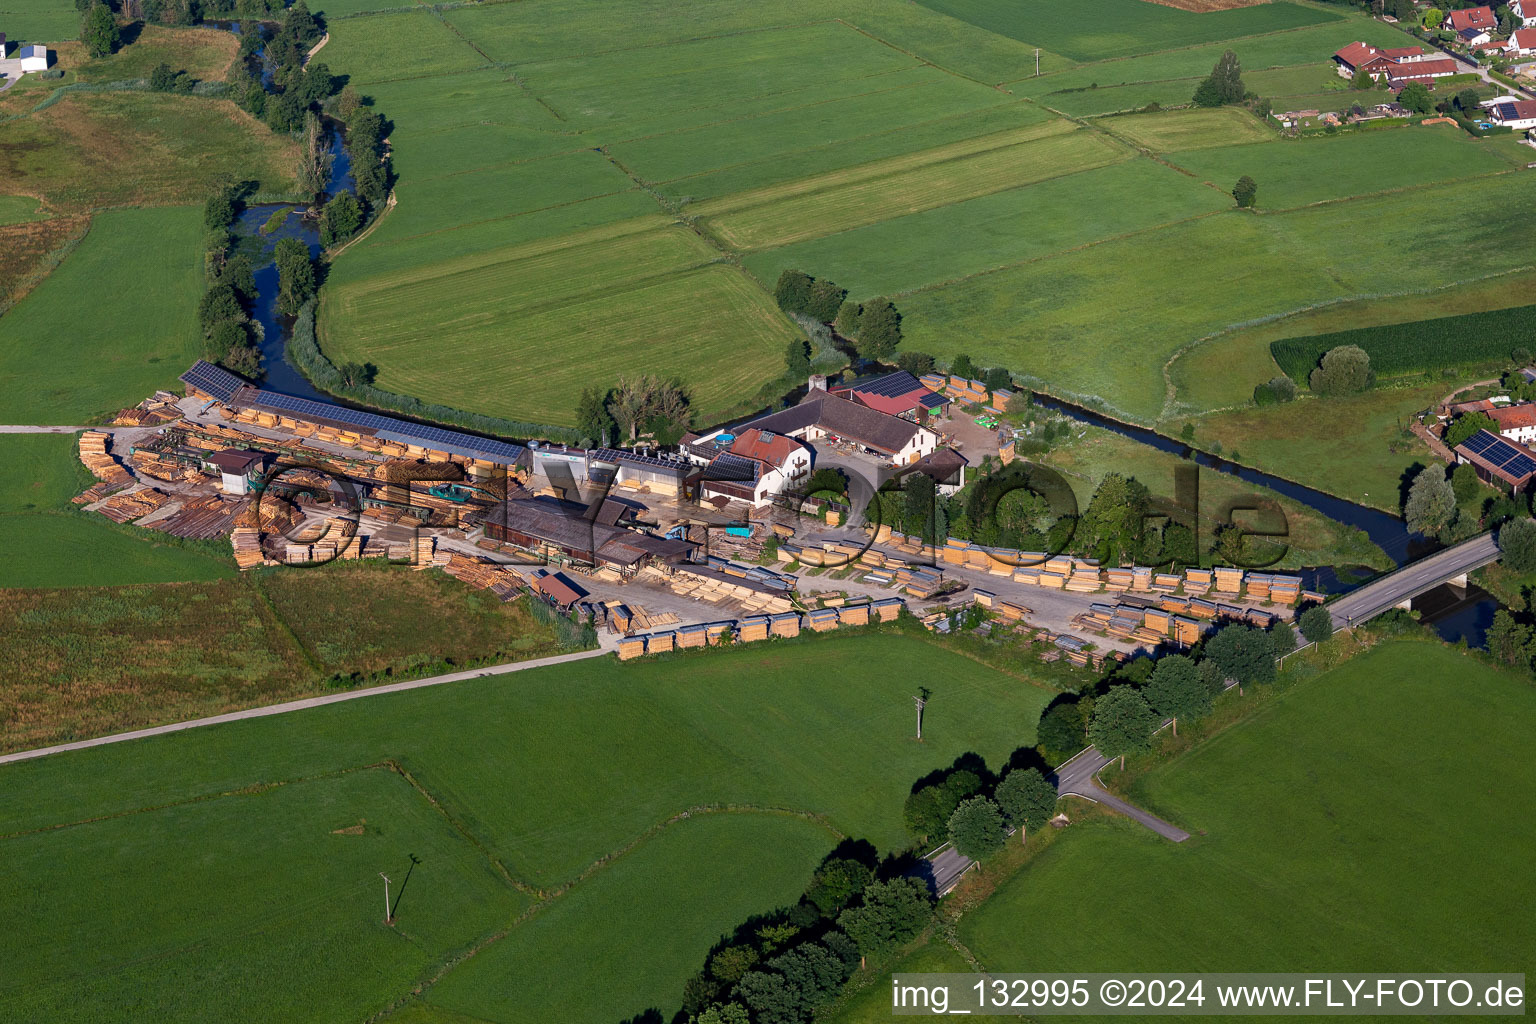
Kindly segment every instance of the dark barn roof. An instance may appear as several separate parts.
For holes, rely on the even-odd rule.
[[[835,396],[814,394],[797,406],[753,420],[742,426],[788,434],[814,426],[841,437],[856,441],[867,446],[894,454],[904,448],[922,428],[911,422]]]

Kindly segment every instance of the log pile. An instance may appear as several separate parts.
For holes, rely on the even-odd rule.
[[[208,539],[230,532],[237,514],[242,510],[244,502],[216,494],[199,497],[185,503],[181,509],[154,524],[153,528],[181,538]]]
[[[107,433],[100,431],[85,431],[80,437],[78,444],[80,460],[94,477],[105,483],[121,485],[128,482],[132,479],[129,473],[108,453],[107,448],[110,437]]]
[[[96,511],[117,523],[123,524],[147,515],[157,510],[171,500],[170,495],[151,488],[145,488],[140,490],[121,493],[110,498],[97,507]]]
[[[265,562],[265,557],[262,550],[259,531],[249,527],[237,527],[230,533],[234,560],[241,571],[248,570]]]

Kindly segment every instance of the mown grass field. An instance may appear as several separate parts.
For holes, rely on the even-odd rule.
[[[675,1011],[682,983],[720,932],[754,911],[771,909],[803,886],[817,858],[836,843],[832,832],[799,817],[746,812],[662,825],[690,808],[715,804],[821,814],[832,827],[889,849],[906,846],[900,807],[911,781],[971,750],[996,764],[1033,739],[1034,723],[1051,692],[907,636],[866,634],[750,647],[669,661],[618,665],[606,659],[342,704],[289,717],[256,720],[1,767],[8,797],[0,818],[0,846],[27,901],[3,947],[26,967],[0,993],[5,1015],[64,1020],[205,1020],[213,1001],[241,991],[241,1019],[330,1020],[363,1017],[403,999],[463,950],[480,950],[420,997],[451,1012],[507,1021],[618,1019],[653,1005]],[[420,858],[402,897],[395,933],[382,927],[380,869],[401,880],[413,852]],[[933,689],[922,745],[911,740],[909,680],[918,675]],[[265,968],[301,949],[325,949],[273,986]],[[111,850],[114,872],[59,871],[59,862],[100,865]],[[545,904],[524,919],[527,886],[544,891]],[[186,986],[180,979],[216,970],[220,986]],[[579,1013],[561,1016],[552,1000],[565,993],[579,1001]],[[188,850],[200,851],[184,871],[168,870]],[[44,958],[19,956],[33,942],[47,945]],[[610,967],[635,984],[615,985]]]
[[[1182,106],[1225,48],[1236,50],[1254,87],[1277,101],[1327,92],[1337,83],[1328,55],[1351,40],[1398,46],[1401,32],[1347,11],[1278,2],[1201,15],[1139,0],[1119,0],[1090,18],[1063,0],[1018,5],[958,0],[923,6],[864,0],[745,9],[716,0],[691,0],[658,16],[613,2],[538,1],[447,10],[416,58],[361,65],[413,35],[416,12],[337,19],[327,62],[362,83],[392,120],[400,203],[374,234],[339,259],[321,304],[321,342],[334,358],[376,363],[384,387],[508,417],[570,423],[575,386],[608,383],[627,365],[680,373],[695,387],[700,420],[732,410],[778,372],[783,341],[794,331],[764,301],[780,271],[792,267],[839,282],[856,299],[891,294],[904,315],[905,346],[947,360],[960,353],[1140,421],[1163,421],[1191,409],[1240,404],[1272,373],[1266,354],[1244,340],[1250,327],[1336,304],[1375,316],[1374,300],[1418,291],[1426,280],[1469,281],[1518,268],[1525,257],[1507,210],[1530,201],[1516,151],[1440,129],[1415,128],[1290,141],[1241,108],[1098,116],[1152,102]],[[664,282],[651,259],[586,258],[589,241],[680,223],[714,250]],[[573,276],[517,277],[516,246],[568,243]],[[1258,178],[1260,216],[1233,211],[1229,190],[1242,173]],[[713,262],[742,264],[756,287],[741,284]],[[482,269],[444,288],[464,259]],[[534,336],[540,338],[538,370],[525,366]],[[1032,77],[1034,46],[1045,49],[1040,76]],[[668,246],[661,230],[637,242]],[[1484,202],[1458,202],[1473,187]]]
[[[1530,779],[1502,769],[1519,760],[1536,715],[1536,693],[1526,681],[1443,646],[1421,642],[1392,642],[1295,686],[1268,707],[1135,782],[1132,799],[1197,833],[1187,843],[1172,845],[1129,823],[1104,822],[1073,829],[960,922],[959,936],[988,970],[1249,971],[1511,971],[1528,962],[1536,933],[1523,908],[1536,896],[1523,856],[1536,837],[1532,822],[1507,810],[1536,796]],[[1157,919],[1164,928],[1126,927],[1125,922]]]
[[[0,349],[0,421],[10,424],[81,424],[111,413],[171,384],[201,351],[196,307],[203,288],[200,245],[204,232],[200,206],[112,210],[93,217],[89,232],[62,265],[4,316],[0,329],[11,342]]]
[[[0,11],[8,27],[8,36],[13,40],[21,40],[51,42],[75,38],[78,34],[80,21],[78,13],[71,6],[58,3],[57,0],[5,0],[4,10]]]

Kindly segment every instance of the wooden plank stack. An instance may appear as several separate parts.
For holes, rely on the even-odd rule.
[[[795,637],[799,635],[801,624],[801,616],[795,612],[784,612],[770,616],[770,631],[773,636],[780,637]]]
[[[618,660],[624,661],[643,656],[647,651],[646,638],[639,636],[622,638],[618,644]]]
[[[770,619],[766,616],[753,616],[741,620],[738,624],[738,641],[743,642],[753,642],[767,639],[769,635]]]
[[[245,571],[263,563],[266,560],[261,547],[259,530],[248,527],[237,527],[232,530],[230,535],[234,559],[240,570]]]
[[[845,606],[839,613],[839,622],[843,625],[864,625],[869,623],[869,605],[865,603]]]
[[[95,509],[99,512],[116,523],[123,524],[147,515],[157,510],[171,500],[171,496],[150,487],[138,490],[120,493],[109,498]]]

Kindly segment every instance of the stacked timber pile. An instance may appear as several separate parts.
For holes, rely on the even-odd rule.
[[[78,447],[80,460],[85,466],[99,481],[112,485],[122,485],[131,481],[132,477],[106,450],[111,436],[101,431],[85,431],[79,438]]]
[[[109,498],[97,507],[96,511],[117,523],[127,523],[152,513],[171,500],[171,496],[151,488],[145,488],[140,490],[122,493]]]
[[[241,571],[248,570],[264,563],[266,559],[262,549],[260,531],[250,527],[235,527],[230,534],[234,560]]]
[[[232,529],[235,518],[242,509],[244,502],[217,494],[212,494],[199,497],[188,501],[176,512],[154,523],[152,528],[183,538],[208,539],[223,535]]]
[[[511,601],[524,591],[524,579],[513,570],[501,564],[454,552],[443,552],[444,558],[434,557],[433,561],[441,566],[444,572],[475,589],[490,591],[503,601]]]
[[[158,426],[181,418],[181,412],[173,406],[150,399],[139,406],[121,410],[114,416],[113,424],[119,426]]]
[[[197,482],[209,479],[206,475],[196,468],[158,453],[142,450],[135,450],[130,458],[139,474],[167,482]]]
[[[253,528],[262,533],[292,536],[304,519],[303,513],[293,503],[267,492],[260,500],[248,503],[239,512],[236,522],[237,526]]]

